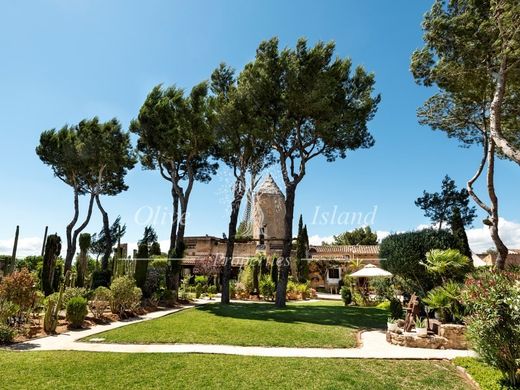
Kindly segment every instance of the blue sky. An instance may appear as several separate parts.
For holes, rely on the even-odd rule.
[[[299,37],[308,37],[309,42],[335,40],[339,56],[347,56],[376,75],[376,89],[383,96],[379,111],[369,126],[377,142],[372,149],[353,152],[345,159],[331,164],[321,160],[312,161],[297,193],[296,214],[303,213],[314,241],[354,228],[353,224],[312,223],[317,206],[321,212],[351,213],[376,211],[371,228],[381,232],[411,230],[428,223],[413,203],[423,189],[437,190],[444,175],[449,174],[461,187],[474,172],[480,157],[479,149],[463,149],[443,134],[418,125],[415,113],[417,108],[434,91],[415,85],[408,69],[411,52],[422,45],[420,24],[424,13],[431,5],[431,1],[295,1],[112,1],[54,0],[27,2],[1,1],[0,6],[0,128],[2,143],[0,155],[0,253],[9,253],[16,224],[21,228],[21,255],[39,248],[45,225],[62,235],[72,214],[72,191],[53,176],[49,167],[43,165],[34,153],[41,131],[97,115],[104,120],[117,116],[126,128],[153,86],[159,83],[174,84],[188,89],[208,76],[222,60],[239,69],[254,57],[256,47],[263,40],[278,35],[282,46],[293,46]],[[157,172],[143,171],[139,165],[128,176],[129,191],[116,197],[103,199],[112,219],[120,214],[129,229],[124,241],[137,242],[152,209],[160,239],[167,240],[169,229],[170,194],[168,185]],[[210,184],[196,184],[191,201],[187,235],[213,234],[219,236],[227,230],[230,177],[224,168]],[[506,241],[513,247],[520,247],[520,211],[518,207],[520,167],[506,161],[498,161],[496,179]],[[490,246],[488,236],[479,219],[470,233],[471,244],[478,249]],[[102,227],[97,211],[86,231],[94,232]],[[476,188],[483,193],[485,187],[480,183]]]

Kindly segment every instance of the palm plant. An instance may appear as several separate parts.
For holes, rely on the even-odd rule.
[[[426,268],[429,273],[438,275],[445,284],[447,275],[451,276],[458,271],[468,266],[470,260],[465,255],[461,254],[459,250],[453,249],[442,250],[438,249],[433,249],[426,254],[426,262],[422,263]]]

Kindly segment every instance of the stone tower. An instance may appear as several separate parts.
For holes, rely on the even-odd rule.
[[[270,173],[265,180],[260,186],[254,195],[253,210],[253,238],[261,243],[262,238],[265,239],[266,251],[270,253],[270,249],[277,249],[282,246],[283,242],[284,232],[285,204],[285,199],[284,195],[273,179]]]

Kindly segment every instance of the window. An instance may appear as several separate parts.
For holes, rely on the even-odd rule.
[[[328,271],[328,279],[339,279],[340,277],[340,272],[339,268],[330,268]]]

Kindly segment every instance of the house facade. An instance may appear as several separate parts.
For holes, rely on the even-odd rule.
[[[241,240],[235,243],[232,264],[232,278],[236,278],[241,268],[246,265],[249,259],[259,253],[263,254],[270,260],[281,257],[284,233],[285,201],[284,195],[270,174],[260,186],[253,196],[252,213],[252,220],[249,225],[251,239],[245,241]],[[378,245],[352,245],[342,246],[323,245],[319,246],[310,246],[306,261],[309,261],[309,279],[313,288],[324,288],[328,290],[337,290],[344,275],[348,271],[350,262],[354,261],[364,264],[380,265]],[[222,265],[225,258],[227,239],[207,235],[185,237],[185,256],[183,260],[183,272],[186,277],[197,272],[197,262],[212,260],[218,265]],[[292,273],[296,275],[295,264],[292,264]]]

